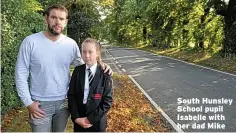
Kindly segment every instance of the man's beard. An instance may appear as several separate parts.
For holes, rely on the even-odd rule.
[[[53,30],[53,26],[52,28],[49,24],[48,26],[48,30],[51,34],[56,36],[61,34],[63,32],[61,31],[62,32],[57,32]]]

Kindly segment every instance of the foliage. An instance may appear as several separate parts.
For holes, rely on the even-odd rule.
[[[1,70],[2,75],[1,80],[1,112],[4,113],[9,109],[16,107],[17,107],[22,104],[21,103],[16,93],[15,83],[14,82],[14,78],[15,64],[19,46],[24,37],[34,32],[36,32],[42,30],[44,26],[43,25],[42,17],[36,12],[41,10],[42,9],[40,5],[37,1],[33,0],[15,1],[8,1],[4,0],[6,1],[2,1],[2,14],[1,12],[2,20],[2,25],[1,32],[2,44],[1,48],[2,52],[1,57],[2,61]]]
[[[227,2],[220,0],[174,0],[170,1],[162,0],[122,0],[124,1],[114,0],[113,6],[108,9],[111,11],[107,13],[107,17],[104,21],[103,27],[106,31],[102,36],[110,41],[115,41],[119,44],[135,45],[142,44],[160,48],[181,47],[190,47],[201,50],[204,49],[211,50],[215,53],[221,49],[225,52],[232,55],[236,55],[235,32],[234,33],[236,18],[236,3],[234,0],[230,0]]]
[[[91,0],[80,0],[71,4],[69,8],[69,13],[68,32],[68,36],[70,36],[72,38],[80,45],[83,41],[85,39],[88,37],[98,38],[98,34],[97,37],[95,32],[90,32],[92,31],[91,28],[95,26],[98,22],[100,16],[97,9],[96,4],[97,3]]]

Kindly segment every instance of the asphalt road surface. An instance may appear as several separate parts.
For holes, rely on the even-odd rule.
[[[181,126],[182,131],[189,132],[236,132],[236,75],[221,72],[194,65],[162,56],[156,55],[151,53],[133,49],[131,48],[124,48],[113,46],[104,46],[102,57],[104,62],[110,65],[114,71],[126,74],[131,75],[152,99],[174,122],[177,126]]]

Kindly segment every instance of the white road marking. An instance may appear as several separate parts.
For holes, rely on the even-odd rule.
[[[124,68],[120,69],[124,72],[126,72],[126,70]]]

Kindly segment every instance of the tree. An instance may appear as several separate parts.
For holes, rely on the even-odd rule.
[[[208,4],[208,8],[214,7],[216,11],[217,14],[223,16],[224,20],[224,38],[223,47],[221,51],[223,57],[227,57],[236,56],[236,19],[236,1],[234,0],[229,0],[228,2],[225,0],[209,0]]]
[[[67,30],[68,30],[68,36],[70,36],[72,38],[80,45],[84,40],[85,39],[92,36],[91,32],[91,28],[97,24],[100,16],[97,9],[96,4],[94,1],[90,0],[82,0],[78,1],[74,1],[68,8],[69,12],[69,18]]]

